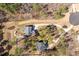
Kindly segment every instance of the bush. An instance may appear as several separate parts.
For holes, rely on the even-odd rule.
[[[60,5],[59,11],[60,9],[61,13],[65,13],[68,12],[68,7],[63,5],[61,7]]]
[[[56,10],[58,11],[55,11],[54,15],[54,19],[59,19],[63,17],[64,17],[64,16],[60,10]]]
[[[15,54],[16,56],[20,56],[22,54],[23,50],[24,49],[16,47]]]
[[[47,17],[47,15],[44,11],[40,11],[39,14],[39,16],[43,18]]]
[[[54,12],[54,19],[59,19],[63,17],[64,17],[64,13],[68,12],[68,7],[63,5],[59,7],[59,9]]]
[[[32,10],[36,12],[39,12],[41,9],[41,5],[39,4],[34,4],[36,3],[32,4]]]

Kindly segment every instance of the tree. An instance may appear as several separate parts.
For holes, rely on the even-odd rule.
[[[12,3],[12,4],[5,3],[1,3],[0,5],[0,9],[11,13],[15,13],[17,10],[19,4]]]

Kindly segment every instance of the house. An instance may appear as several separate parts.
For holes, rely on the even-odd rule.
[[[36,43],[36,49],[39,51],[43,51],[47,50],[48,46],[48,41],[46,42],[42,40],[38,41]]]

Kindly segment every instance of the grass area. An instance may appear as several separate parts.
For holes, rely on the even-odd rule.
[[[54,19],[57,19],[55,20],[63,18],[65,15],[62,14],[61,11],[55,11],[54,14]]]

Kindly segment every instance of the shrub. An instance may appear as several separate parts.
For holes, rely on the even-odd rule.
[[[61,7],[60,5],[59,11],[60,9],[61,13],[65,13],[68,12],[68,7],[63,5]]]
[[[63,5],[61,6],[60,6],[58,10],[54,11],[54,19],[59,19],[65,16],[64,15],[63,13],[69,12],[68,11],[68,7]]]
[[[32,10],[36,12],[40,11],[41,9],[41,5],[39,4],[34,4],[36,3],[32,4]]]
[[[23,50],[24,49],[16,47],[15,54],[16,56],[20,56],[22,54]]]
[[[59,19],[65,16],[61,13],[62,12],[58,10],[56,11],[55,11],[54,15],[54,19]]]
[[[7,12],[15,13],[18,7],[18,4],[12,4],[14,3],[10,4],[6,3],[1,3],[0,5],[0,9],[5,10],[9,11]]]
[[[47,15],[44,11],[40,11],[39,14],[39,16],[43,18],[46,17],[47,17]]]

